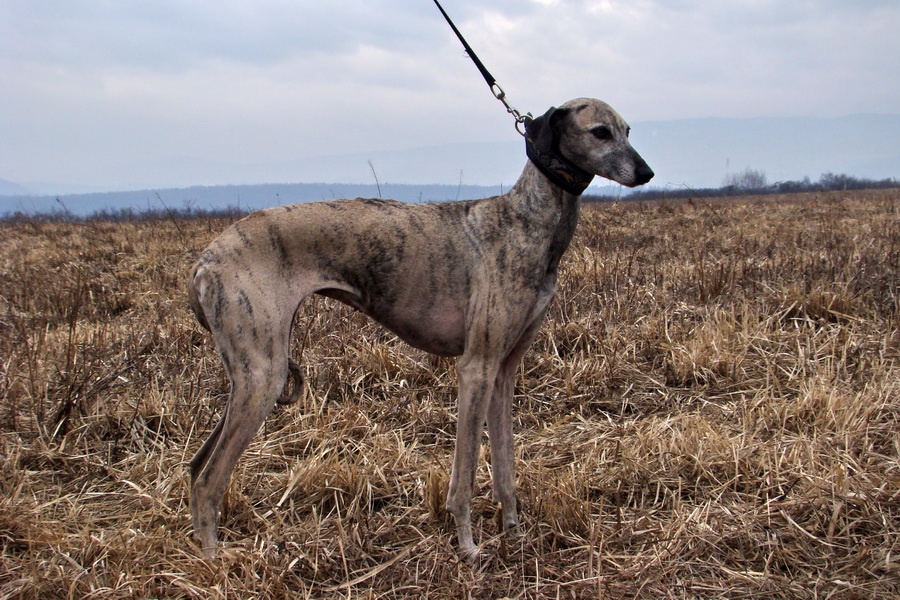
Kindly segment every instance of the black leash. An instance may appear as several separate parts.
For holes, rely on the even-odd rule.
[[[467,42],[441,5],[437,0],[433,0],[453,31],[461,42],[464,48],[484,78],[495,98],[501,101],[506,109],[515,119],[515,128],[523,137],[527,135],[523,126],[534,117],[530,113],[522,114],[508,103],[505,92],[499,85],[496,80],[484,65]]]
[[[550,116],[555,109],[551,109],[542,117],[535,119],[531,113],[522,114],[508,103],[505,93],[475,53],[438,1],[433,0],[472,60],[481,73],[496,99],[500,100],[508,111],[515,119],[515,128],[526,140],[526,154],[535,166],[554,183],[569,193],[580,196],[592,181],[594,175],[585,171],[567,159],[559,152],[558,141],[552,132],[541,135],[540,131],[549,127]],[[528,129],[537,130],[537,135]]]

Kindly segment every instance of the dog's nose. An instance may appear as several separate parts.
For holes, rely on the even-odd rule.
[[[646,163],[642,161],[637,167],[635,173],[636,185],[641,185],[645,184],[651,180],[654,176],[654,172]]]

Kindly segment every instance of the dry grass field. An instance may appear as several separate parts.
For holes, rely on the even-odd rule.
[[[485,558],[475,567],[456,560],[452,522],[443,511],[455,432],[455,363],[413,350],[345,306],[315,297],[301,307],[292,351],[307,371],[310,391],[298,405],[277,408],[238,465],[222,509],[222,557],[205,563],[190,536],[187,462],[215,423],[229,389],[213,345],[187,309],[184,282],[196,254],[229,223],[225,220],[0,224],[0,598],[740,598],[900,598],[900,189],[772,197],[586,205],[550,316],[520,371],[515,400],[518,483],[524,533],[515,540],[498,539],[486,460],[481,463],[473,517]]]

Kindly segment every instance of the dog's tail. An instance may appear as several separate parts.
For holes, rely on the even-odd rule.
[[[282,405],[293,404],[301,398],[305,392],[306,385],[300,365],[292,359],[289,359],[289,369],[291,378],[293,381],[293,388],[290,394],[284,393],[276,402]],[[287,381],[285,386],[287,389]]]

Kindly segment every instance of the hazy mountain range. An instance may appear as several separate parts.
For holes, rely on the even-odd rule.
[[[268,165],[254,165],[254,171],[271,182],[289,172],[293,182],[343,181],[348,183],[267,183],[248,185],[176,187],[147,185],[143,190],[112,191],[61,184],[14,182],[0,179],[0,214],[18,211],[33,213],[65,209],[81,216],[102,210],[185,208],[257,208],[293,202],[380,195],[374,176],[378,177],[382,197],[411,201],[423,201],[485,197],[502,192],[515,182],[525,162],[523,141],[514,139],[505,142],[448,144],[388,152],[353,153],[337,156],[321,156]],[[764,172],[770,183],[807,178],[815,179],[827,172],[875,179],[900,178],[900,115],[867,115],[828,118],[699,119],[635,123],[632,127],[632,142],[658,174],[650,185],[659,188],[697,188],[721,186],[726,176],[749,168]],[[173,157],[171,161],[126,166],[117,175],[128,181],[199,181],[215,180],[215,173],[230,172],[240,179],[241,166],[217,164],[191,157]],[[598,179],[588,193],[628,194]]]

